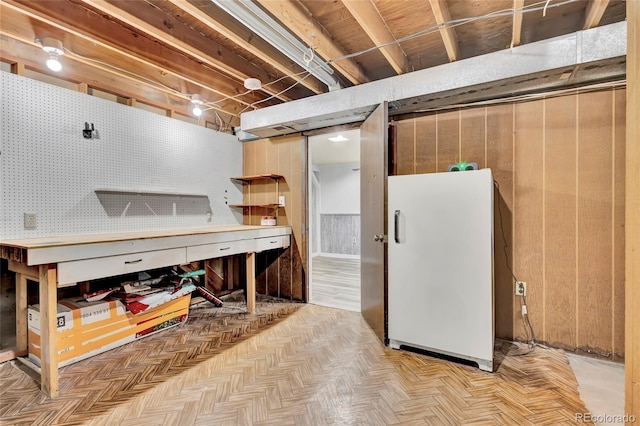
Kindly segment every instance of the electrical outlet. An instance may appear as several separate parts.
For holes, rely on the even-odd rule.
[[[520,281],[516,281],[515,284],[515,295],[520,296],[526,296],[526,282]]]
[[[36,214],[34,213],[24,213],[24,229],[30,230],[31,229],[36,229],[37,225],[37,221]]]
[[[285,205],[285,197],[284,195],[280,195],[279,198],[279,205],[282,207],[286,206]]]

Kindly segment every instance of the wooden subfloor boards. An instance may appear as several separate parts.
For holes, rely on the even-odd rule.
[[[60,398],[53,400],[45,397],[31,377],[10,363],[0,364],[0,424],[188,425],[227,425],[434,424],[546,424],[575,423],[575,414],[587,411],[577,392],[577,383],[563,351],[538,348],[529,356],[506,357],[496,352],[497,371],[492,374],[471,367],[382,346],[373,332],[358,313],[312,305],[280,304],[270,320],[259,299],[257,315],[207,316],[207,312],[194,313],[185,325],[64,368],[60,376]]]

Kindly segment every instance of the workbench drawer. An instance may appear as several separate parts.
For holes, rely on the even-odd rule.
[[[136,272],[152,269],[177,265],[187,263],[186,258],[186,247],[144,252],[79,260],[67,262],[62,262],[58,264],[58,284],[60,285]]]
[[[232,241],[193,246],[187,247],[187,261],[190,262],[201,260],[217,258],[252,251],[250,247],[253,240],[238,240],[236,241]]]
[[[262,251],[289,247],[290,243],[290,236],[286,235],[277,236],[264,238],[258,238],[254,240],[254,252],[260,252]]]

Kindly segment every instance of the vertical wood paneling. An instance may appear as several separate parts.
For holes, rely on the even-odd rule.
[[[289,206],[294,195],[291,190],[290,181],[292,178],[293,161],[291,151],[291,146],[292,142],[286,138],[280,138],[275,140],[278,148],[278,173],[284,177],[284,180],[279,183],[280,194],[285,196],[285,206]],[[281,297],[287,298],[291,296],[294,283],[292,273],[293,255],[294,251],[292,243],[290,248],[283,253],[280,259],[278,284]],[[287,211],[288,207],[280,208],[278,220],[279,224],[293,226],[290,215]],[[291,238],[293,243],[295,239],[295,233]]]
[[[625,240],[625,148],[626,94],[625,89],[614,91],[614,177],[613,245],[614,259],[612,270],[613,276],[613,361],[620,361],[624,353],[625,337],[625,264],[624,260]]]
[[[485,120],[486,116],[484,108],[473,108],[460,111],[461,122],[460,129],[460,153],[461,151],[460,161],[469,162],[477,162],[479,168],[486,168],[485,147]]]
[[[259,253],[255,253],[255,263],[256,285],[256,291],[261,294],[268,294],[267,281],[267,267],[266,252]]]
[[[525,332],[521,315],[520,298],[514,296],[513,279],[507,265],[508,259],[518,278],[528,283],[527,294],[528,309],[538,341],[571,350],[596,351],[599,357],[613,351],[612,360],[624,359],[625,245],[625,89],[592,93],[476,108],[474,112],[461,112],[461,121],[456,121],[457,112],[441,113],[409,120],[415,122],[416,173],[446,171],[446,165],[459,160],[471,160],[466,153],[486,151],[486,166],[491,168],[501,190],[495,194],[494,219],[494,256],[496,337],[524,338]],[[438,153],[437,164],[420,169],[431,158],[420,151]],[[486,141],[472,142],[483,130],[483,113],[486,121]],[[506,256],[500,222],[500,210],[507,247]],[[436,139],[437,126],[438,146],[428,146],[428,142]],[[434,133],[432,138],[419,139],[430,130]],[[455,158],[457,147],[462,151],[463,158]],[[597,341],[610,342],[602,348],[597,345]]]
[[[437,144],[436,123],[436,114],[424,117],[418,118],[415,121],[415,173],[421,174],[424,173],[433,173],[437,170],[436,165],[437,159],[436,148]]]
[[[270,181],[254,182],[249,186],[252,192],[251,203],[275,203],[279,194],[285,196],[285,208],[278,208],[278,224],[292,226],[291,247],[282,251],[270,251],[256,254],[256,284],[258,292],[289,299],[303,300],[304,283],[299,239],[301,238],[302,225],[301,214],[302,193],[301,170],[302,165],[301,152],[301,137],[297,135],[291,135],[278,138],[266,139],[244,143],[244,174],[278,173],[285,178],[279,181],[278,195],[275,183]],[[260,224],[260,216],[274,213],[274,209],[252,208],[251,213],[245,212],[245,223]]]
[[[280,295],[279,280],[280,267],[279,266],[279,258],[283,250],[270,250],[265,252],[267,273],[266,280],[266,294],[276,297]]]
[[[398,175],[415,174],[415,151],[416,147],[415,128],[415,120],[407,120],[396,123],[396,150],[395,154],[396,170],[396,174]]]
[[[284,180],[279,182],[279,193],[285,197],[285,205],[286,207],[293,196],[289,180],[291,179],[292,173],[291,143],[287,141],[279,141],[277,144],[278,155],[279,159],[277,173],[284,176]],[[290,217],[287,213],[287,207],[279,210],[278,224],[285,225],[291,225]]]
[[[437,172],[447,172],[448,165],[459,162],[459,158],[460,150],[459,129],[460,123],[458,111],[452,111],[437,114]]]
[[[543,327],[543,182],[543,102],[516,103],[516,113],[514,159],[515,172],[514,177],[514,260],[513,269],[516,277],[520,280],[527,282],[527,297],[529,317],[535,330],[541,331]],[[526,336],[519,307],[517,303],[514,312],[514,334],[521,339]]]
[[[612,115],[612,91],[584,93],[580,98],[578,110],[579,117],[578,136],[578,281],[578,347],[595,350],[599,353],[611,352],[612,327],[611,323],[612,311],[611,273],[612,251],[612,150],[611,137]]]
[[[267,204],[273,202],[274,186],[269,180],[262,180],[251,183],[251,190],[253,194],[253,202],[257,204]],[[256,141],[255,164],[255,174],[265,174],[271,172],[267,169],[268,145],[269,139],[261,139]],[[262,211],[258,215],[263,215],[268,214],[268,212]],[[259,221],[254,223],[259,225]]]
[[[567,249],[575,246],[576,230],[576,95],[562,97],[551,98],[545,101],[545,209],[544,213],[545,233],[545,300],[544,298],[546,331],[544,340],[555,347],[575,348],[576,330],[576,251]]]
[[[513,243],[512,236],[513,218],[512,214],[513,208],[513,149],[514,137],[513,132],[514,104],[493,106],[486,108],[487,120],[487,167],[491,168],[494,179],[499,184],[499,188],[494,195],[494,281],[495,333],[497,337],[509,339],[513,338],[514,288],[513,278],[509,269],[513,263]]]
[[[640,212],[640,170],[638,166],[640,162],[640,125],[637,119],[640,115],[640,100],[638,95],[640,82],[640,4],[636,1],[627,1],[626,5],[627,23],[627,72],[626,115],[628,119],[625,140],[625,220],[625,308],[626,312],[625,325],[625,352],[627,356],[625,363],[625,413],[640,419],[640,323],[637,316],[640,311],[640,244],[640,216],[636,213]]]
[[[289,204],[292,206],[291,212],[291,218],[292,228],[295,234],[295,242],[292,246],[296,252],[293,254],[292,277],[292,282],[297,284],[291,287],[291,297],[296,300],[304,300],[304,288],[305,286],[303,269],[305,264],[306,255],[306,251],[301,242],[304,241],[302,233],[302,202],[303,198],[302,171],[302,138],[297,134],[291,142],[292,147],[291,151],[292,173],[290,187],[293,194],[297,194]]]
[[[255,148],[259,141],[243,142],[243,175],[247,176],[256,174],[255,169]],[[243,204],[253,204],[252,197],[251,188],[249,185],[243,184]],[[253,225],[253,209],[249,208],[246,212],[243,213],[243,223],[247,225]]]

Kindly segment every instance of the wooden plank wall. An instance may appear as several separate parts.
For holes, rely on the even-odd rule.
[[[626,5],[628,27],[627,32],[627,98],[626,113],[629,120],[626,130],[626,185],[623,193],[626,200],[626,210],[628,218],[625,231],[626,247],[626,307],[627,311],[626,320],[626,337],[627,359],[625,365],[625,412],[636,419],[640,417],[640,315],[640,251],[640,189],[640,146],[638,142],[640,138],[640,125],[637,120],[640,115],[640,96],[639,92],[640,82],[640,2],[634,1],[628,1]]]
[[[465,161],[491,168],[500,189],[495,195],[495,309],[497,338],[526,339],[526,333],[521,316],[521,299],[515,297],[512,275],[527,283],[528,312],[538,341],[556,347],[619,361],[624,360],[624,249],[625,89],[608,90],[516,103],[449,111],[397,122],[396,169],[398,174],[444,172],[449,164]]]
[[[271,173],[283,175],[284,179],[279,181],[277,195],[275,182],[267,180],[254,182],[244,186],[244,204],[257,204],[278,203],[278,195],[285,195],[285,207],[277,210],[253,207],[244,211],[244,224],[259,225],[262,215],[277,215],[277,225],[291,225],[293,234],[290,247],[285,250],[275,250],[259,253],[256,258],[257,292],[287,299],[304,301],[306,297],[306,289],[305,276],[303,268],[305,256],[304,245],[302,238],[303,211],[302,164],[302,137],[298,135],[290,135],[277,138],[263,139],[243,143],[243,175],[267,174]]]

